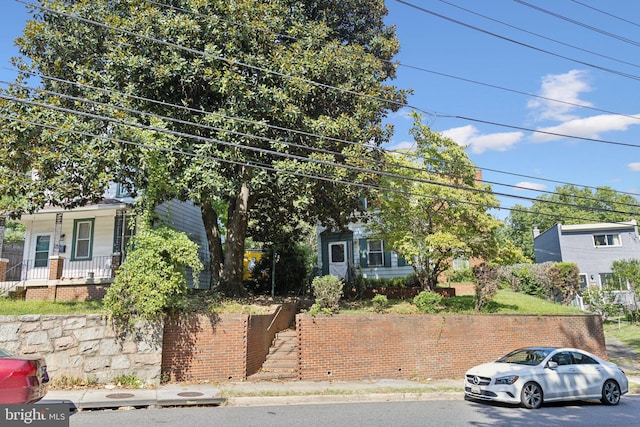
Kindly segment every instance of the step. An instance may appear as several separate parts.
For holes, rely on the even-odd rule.
[[[262,371],[247,377],[247,381],[265,381],[288,380],[298,380],[298,372],[262,372]]]

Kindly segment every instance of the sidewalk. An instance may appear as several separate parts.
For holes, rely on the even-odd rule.
[[[415,381],[386,379],[386,380],[340,382],[277,381],[225,383],[217,385],[207,384],[167,384],[155,389],[107,389],[69,390],[51,390],[39,404],[68,403],[72,410],[79,410],[187,406],[258,406],[304,404],[407,401],[440,400],[463,399],[462,380],[437,380],[421,382]],[[629,394],[640,394],[640,376],[629,376]]]
[[[50,390],[39,404],[68,403],[72,410],[78,410],[180,406],[256,406],[313,403],[392,401],[409,401],[433,399],[454,399],[463,398],[462,380],[442,380],[425,382],[398,380],[378,380],[374,381],[326,382],[291,381],[281,382],[272,381],[256,382],[225,383],[217,385],[207,384],[167,384],[155,389],[118,389]]]

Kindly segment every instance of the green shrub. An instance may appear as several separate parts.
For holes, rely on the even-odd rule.
[[[414,297],[413,302],[420,311],[424,313],[436,313],[441,309],[441,305],[443,297],[439,294],[433,292],[423,291]]]
[[[341,296],[342,298],[344,284],[340,278],[332,275],[326,275],[328,276],[315,277],[312,283],[312,288],[315,298],[315,302],[310,312],[317,313],[337,313],[339,310],[339,303]]]
[[[126,375],[121,375],[114,378],[113,382],[120,387],[133,388],[137,389],[142,387],[143,381],[135,376],[130,374]]]
[[[379,294],[379,295],[374,296],[371,301],[374,309],[374,311],[379,313],[384,311],[388,306],[389,304],[387,296]]]
[[[475,282],[475,277],[474,272],[470,269],[463,270],[457,270],[452,272],[449,281],[453,283],[462,283]]]
[[[155,321],[167,314],[177,314],[186,307],[187,284],[186,266],[192,269],[194,283],[198,283],[198,274],[203,268],[198,256],[198,245],[189,239],[187,235],[164,226],[153,228],[144,224],[134,237],[132,249],[119,269],[113,282],[109,287],[103,300],[104,307],[108,310],[117,325],[126,329],[131,329],[137,320]]]

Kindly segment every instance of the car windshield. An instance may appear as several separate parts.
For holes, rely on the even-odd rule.
[[[508,354],[497,360],[497,362],[510,363],[526,365],[537,365],[543,361],[550,352],[550,350],[544,349],[521,349],[512,352]]]

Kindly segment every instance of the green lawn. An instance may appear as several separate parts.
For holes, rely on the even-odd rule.
[[[14,315],[37,314],[60,314],[58,315],[70,314],[106,313],[103,309],[101,302],[57,302],[35,301],[12,300],[4,298],[0,298],[0,315]]]

